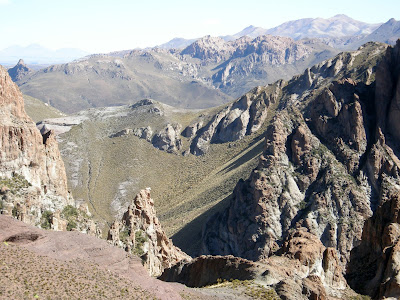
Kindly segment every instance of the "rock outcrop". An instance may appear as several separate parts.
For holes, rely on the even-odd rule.
[[[286,84],[283,80],[266,87],[257,87],[234,102],[216,114],[211,121],[202,128],[197,128],[194,132],[198,134],[193,140],[191,144],[191,153],[198,155],[204,155],[208,150],[210,143],[219,143],[235,141],[241,139],[246,135],[250,135],[260,129],[268,115],[268,110],[276,104],[282,89]],[[193,131],[190,127],[185,130],[191,132],[184,134],[193,137]]]
[[[59,215],[67,205],[73,207],[75,203],[67,188],[67,180],[64,165],[60,155],[54,133],[49,131],[42,135],[36,127],[34,122],[25,113],[22,95],[18,88],[12,81],[4,68],[0,67],[0,148],[1,152],[0,163],[1,213],[15,217],[26,223],[56,230],[65,230],[67,226],[66,220]],[[94,223],[88,221],[82,228],[75,224],[74,228],[79,227],[82,231],[93,230]]]
[[[344,289],[343,273],[350,266],[348,277],[351,287],[376,297],[397,295],[397,266],[396,253],[397,233],[395,200],[390,200],[393,205],[384,203],[400,184],[399,163],[398,157],[400,141],[397,128],[400,117],[397,105],[400,42],[393,48],[375,43],[367,44],[354,53],[343,53],[310,69],[288,82],[282,89],[277,114],[265,133],[266,144],[258,166],[246,181],[241,180],[237,185],[228,208],[210,218],[204,228],[202,254],[234,255],[255,261],[271,260],[284,253],[286,257],[296,258],[310,266],[311,261],[320,261],[316,257],[332,257],[331,263],[324,264],[324,268],[333,263],[336,267],[334,272],[307,279],[310,295],[318,291],[323,294],[316,283],[321,281],[325,287],[333,285],[333,278]],[[358,272],[364,272],[363,281],[357,286]],[[296,228],[304,228],[301,233],[292,234]],[[302,254],[297,254],[296,246],[302,248]],[[326,291],[326,295],[335,296],[332,292]],[[296,283],[298,292],[304,291]],[[304,253],[308,255],[308,259],[301,258]],[[361,262],[368,263],[362,269]],[[280,287],[276,286],[278,294]]]
[[[24,59],[20,59],[16,65],[12,68],[8,69],[8,73],[13,81],[16,82],[21,80],[28,75],[29,75],[35,72],[27,66],[23,60]]]
[[[150,188],[147,189],[140,191],[124,214],[121,221],[115,221],[110,228],[108,235],[108,239],[110,243],[123,248],[129,253],[133,253],[141,257],[144,264],[151,276],[160,276],[164,269],[169,268],[180,261],[190,261],[192,258],[182,251],[172,243],[163,230],[155,212],[153,199],[150,196]]]
[[[165,281],[177,281],[191,287],[200,287],[217,283],[226,280],[255,280],[273,288],[282,299],[326,299],[343,298],[348,292],[348,287],[342,273],[336,251],[332,248],[325,248],[316,236],[307,232],[303,227],[292,232],[285,241],[281,250],[277,255],[256,262],[233,256],[200,256],[189,262],[185,261],[180,262],[171,268],[165,270],[159,278]]]
[[[231,256],[203,256],[195,257],[192,261],[183,261],[179,262],[170,268],[166,269],[159,278],[164,281],[171,282],[179,282],[191,287],[200,287],[215,284],[220,280],[229,280],[233,279],[244,280],[251,280],[256,278],[260,274],[261,265],[251,261],[242,258]]]
[[[400,217],[399,213],[400,209],[400,189],[394,193],[386,197],[376,211],[373,217],[367,220],[364,225],[361,244],[351,251],[351,259],[346,273],[346,277],[350,285],[357,291],[363,294],[366,294],[378,299],[389,298],[398,299],[400,296],[400,282],[399,278],[400,272],[400,262],[399,258],[400,254]]]
[[[172,124],[168,123],[165,128],[158,133],[154,135],[152,139],[152,143],[154,147],[171,153],[175,153],[179,150],[180,150],[182,146],[182,142],[180,138],[181,125],[179,124]]]

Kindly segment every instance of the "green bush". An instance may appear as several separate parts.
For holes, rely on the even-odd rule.
[[[24,176],[17,174],[14,173],[12,177],[8,178],[0,177],[0,187],[4,186],[8,187],[11,193],[13,194],[17,194],[21,189],[29,187],[31,184],[26,180]]]
[[[66,219],[68,219],[74,217],[78,217],[79,213],[77,208],[71,205],[67,205],[63,210],[62,213],[62,217]]]
[[[72,229],[76,229],[77,227],[77,223],[73,220],[69,220],[71,221],[68,221],[67,227],[67,231],[71,231]]]
[[[121,241],[125,243],[129,242],[128,241],[128,237],[130,236],[130,232],[129,232],[128,228],[125,227],[124,229],[120,231],[119,236]]]
[[[43,229],[51,229],[52,220],[53,216],[53,213],[50,211],[47,210],[43,212],[41,218],[41,222],[40,224]]]
[[[144,254],[143,247],[144,243],[148,241],[148,239],[147,235],[144,234],[143,231],[140,230],[135,232],[135,247],[133,251],[135,255],[141,256]]]

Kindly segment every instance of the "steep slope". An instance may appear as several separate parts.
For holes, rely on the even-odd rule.
[[[14,82],[21,80],[26,76],[34,72],[34,71],[27,66],[23,60],[24,59],[20,59],[16,65],[12,68],[8,69],[8,72],[11,78]]]
[[[24,100],[24,104],[25,110],[28,116],[36,123],[45,119],[52,118],[58,118],[64,116],[65,116],[65,114],[44,102],[40,100],[27,95],[23,95]]]
[[[144,98],[150,98],[179,108],[202,108],[213,107],[226,103],[257,85],[264,85],[281,78],[288,79],[308,67],[332,56],[338,51],[318,41],[296,42],[288,38],[265,36],[255,39],[243,38],[228,42],[218,38],[208,36],[198,40],[181,51],[173,50],[169,51],[157,48],[146,50],[134,50],[128,53],[111,53],[107,55],[96,55],[66,64],[47,67],[17,82],[24,94],[38,98],[62,111],[70,113],[93,107],[114,106],[131,103]]]
[[[334,58],[307,70],[303,75],[294,78],[283,88],[277,113],[266,133],[265,147],[259,163],[247,180],[238,182],[228,207],[222,212],[212,216],[204,227],[202,254],[231,254],[253,260],[261,260],[273,255],[281,255],[288,252],[284,241],[291,237],[294,230],[301,227],[319,239],[325,247],[333,247],[337,252],[339,264],[344,268],[354,265],[349,271],[350,285],[358,291],[375,296],[398,297],[396,252],[390,261],[379,259],[384,245],[390,245],[396,251],[396,226],[387,227],[397,206],[389,195],[397,193],[400,177],[398,170],[400,165],[398,127],[399,113],[397,101],[399,57],[400,42],[393,48],[375,43],[369,43],[353,53],[343,53]],[[380,244],[379,236],[384,227],[389,236]],[[387,270],[383,276],[381,271],[374,273],[380,266]],[[363,268],[359,260],[362,256]],[[358,251],[351,250],[359,246]]]
[[[369,41],[374,41],[381,42],[393,45],[395,45],[396,41],[400,38],[400,21],[396,21],[396,20],[392,18],[385,23],[380,26],[374,31],[365,37],[356,42],[352,43],[352,47],[357,47]]]
[[[152,276],[160,276],[164,270],[171,267],[181,261],[191,261],[192,258],[175,246],[165,233],[156,215],[154,207],[154,201],[150,196],[150,187],[145,190],[141,190],[136,196],[121,219],[114,221],[108,233],[107,239],[115,245],[124,249],[129,253],[133,252],[141,257],[144,265]]]
[[[11,215],[12,211],[14,215],[18,215],[21,220],[31,224],[40,223],[40,219],[44,210],[61,210],[67,205],[73,204],[73,200],[68,193],[66,176],[64,166],[54,136],[51,132],[43,137],[31,119],[25,113],[22,95],[7,73],[5,69],[0,66],[0,79],[1,95],[0,104],[1,124],[0,131],[1,141],[0,148],[2,152],[0,163],[0,175],[3,181],[2,200],[3,211]]]
[[[1,152],[0,163],[0,206],[1,214],[10,215],[29,224],[59,230],[76,229],[93,234],[98,234],[96,226],[86,213],[88,209],[82,204],[81,210],[75,209],[75,203],[67,188],[67,179],[64,166],[55,137],[54,132],[50,131],[43,135],[39,132],[34,123],[25,112],[23,98],[21,93],[15,83],[13,83],[6,70],[0,66],[0,148]],[[66,212],[71,208],[74,212],[74,220],[66,216]]]
[[[43,132],[50,129],[62,133],[58,136],[61,151],[66,167],[70,188],[76,200],[83,199],[91,203],[90,210],[105,226],[109,226],[117,216],[121,217],[136,194],[144,187],[152,187],[155,206],[164,229],[169,236],[175,233],[185,224],[199,216],[203,219],[207,210],[228,196],[238,179],[247,177],[257,162],[257,157],[262,151],[261,135],[266,126],[262,125],[259,130],[250,135],[245,135],[233,143],[210,144],[208,153],[200,158],[189,154],[193,136],[189,135],[194,124],[203,124],[198,127],[206,126],[221,108],[199,111],[178,109],[150,100],[143,100],[133,105],[99,109],[93,109],[63,118],[47,120],[39,126]],[[169,145],[182,145],[170,152],[155,147],[160,145],[160,136]],[[196,221],[189,236],[199,238],[201,231],[201,222]],[[264,111],[263,117],[266,124],[271,115],[267,110],[276,107],[276,103]],[[179,246],[188,244],[185,237],[181,236]],[[265,94],[264,89],[260,89],[260,95]],[[181,132],[187,132],[186,136],[181,136]],[[172,128],[180,128],[176,133]],[[173,135],[168,136],[167,131]]]

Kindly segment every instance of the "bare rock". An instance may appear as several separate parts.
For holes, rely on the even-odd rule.
[[[192,139],[196,134],[198,130],[202,127],[203,127],[203,120],[198,121],[200,122],[195,122],[195,123],[188,126],[183,130],[182,135],[183,136]]]
[[[255,279],[260,271],[258,268],[259,264],[250,261],[245,259],[232,256],[201,256],[189,261],[182,261],[163,272],[159,279],[169,282],[179,282],[191,287],[202,287],[207,285],[216,284],[220,280],[229,280],[233,279],[244,280],[248,280]]]
[[[132,130],[128,128],[127,128],[125,129],[124,129],[111,135],[110,134],[110,138],[112,138],[124,136],[128,135],[132,133]]]
[[[267,112],[271,105],[275,104],[281,90],[284,85],[283,80],[266,87],[259,87],[246,94],[218,113],[214,117],[201,131],[201,132],[193,141],[191,145],[191,152],[196,155],[204,155],[208,150],[210,143],[221,143],[230,142],[242,139],[246,135],[256,132],[263,124],[267,116]]]
[[[54,134],[51,130],[42,136],[32,120],[25,113],[22,95],[9,76],[6,70],[0,67],[0,146],[2,154],[0,158],[0,177],[5,178],[9,183],[9,188],[14,190],[2,199],[13,208],[15,216],[27,223],[40,225],[42,213],[47,210],[53,212],[60,211],[67,205],[73,205],[73,199],[68,193],[66,176],[64,166]],[[58,221],[56,228],[64,228]]]
[[[108,235],[108,239],[112,244],[121,246],[127,251],[141,256],[145,266],[152,276],[159,276],[165,268],[169,268],[178,262],[183,260],[190,261],[192,258],[182,251],[177,247],[173,245],[173,243],[167,236],[163,230],[155,212],[153,199],[150,196],[150,188],[140,191],[126,211],[123,216],[121,222],[115,221],[111,227]]]
[[[25,77],[33,73],[34,71],[28,67],[26,65],[22,58],[20,59],[16,65],[12,68],[8,69],[8,73],[13,81],[16,82],[21,80]]]
[[[165,128],[158,133],[154,135],[152,139],[152,143],[154,147],[164,151],[170,152],[171,153],[176,152],[181,149],[182,145],[182,142],[180,138],[181,125],[179,124],[172,124],[168,123]]]
[[[400,298],[400,283],[399,279],[400,271],[400,244],[399,240],[400,234],[400,190],[392,191],[392,194],[381,204],[373,216],[365,222],[363,232],[361,244],[351,251],[351,259],[347,271],[346,276],[350,285],[358,292],[369,295],[375,298],[391,297],[396,298]]]
[[[133,134],[138,137],[150,142],[153,134],[153,132],[150,126],[148,126],[146,127],[136,128],[133,130]]]

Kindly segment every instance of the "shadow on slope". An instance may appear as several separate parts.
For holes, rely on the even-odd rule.
[[[185,226],[182,229],[172,236],[173,243],[178,247],[188,254],[193,257],[199,256],[201,244],[202,227],[207,221],[211,217],[216,213],[224,211],[229,205],[232,195],[230,194],[211,208],[200,215]]]

